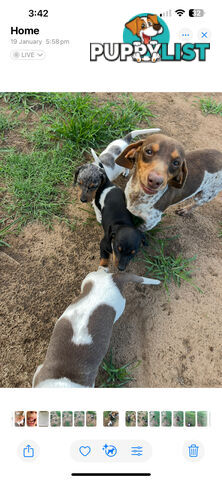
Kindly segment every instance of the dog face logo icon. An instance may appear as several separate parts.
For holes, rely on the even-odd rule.
[[[170,34],[169,29],[162,17],[152,13],[140,13],[131,18],[125,23],[123,33],[123,42],[115,41],[111,43],[97,43],[90,43],[90,61],[96,62],[103,58],[107,61],[112,62],[118,61],[122,62],[133,61],[138,63],[145,62],[153,63],[160,62],[178,62],[183,61],[188,62],[196,60],[201,61],[206,61],[206,51],[210,49],[210,43],[179,43],[170,43]]]
[[[148,13],[144,14],[140,14],[134,17],[127,22],[126,21],[125,28],[123,34],[123,39],[125,43],[130,43],[135,46],[137,51],[132,55],[133,60],[139,62],[144,61],[148,61],[155,62],[161,59],[160,51],[161,43],[169,43],[169,31],[167,26],[165,22],[160,18],[156,15]]]
[[[152,38],[153,37],[163,32],[163,28],[159,23],[157,15],[148,15],[145,17],[137,17],[130,21],[125,24],[126,28],[127,28],[134,34],[132,35],[136,35],[141,38],[141,43],[148,44]]]

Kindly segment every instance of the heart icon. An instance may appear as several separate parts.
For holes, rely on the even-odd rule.
[[[80,454],[83,456],[88,456],[90,454],[91,450],[92,449],[88,446],[81,446],[79,449]]]

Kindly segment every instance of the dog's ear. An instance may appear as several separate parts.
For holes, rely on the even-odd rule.
[[[79,167],[74,173],[73,187],[74,186],[76,185],[78,176],[80,171],[82,167]]]
[[[148,15],[147,17],[148,21],[150,19],[154,25],[157,24],[155,25],[159,24],[158,20],[157,15]]]
[[[129,169],[132,169],[134,165],[136,153],[139,151],[144,141],[145,140],[139,140],[138,142],[130,144],[130,145],[125,148],[120,155],[116,158],[115,162],[116,164]]]
[[[74,179],[73,183],[74,187],[76,185],[78,176],[81,170],[85,170],[84,169],[88,167],[84,165],[83,165],[81,166],[75,171],[74,175]]]
[[[142,21],[143,20],[139,17],[137,17],[132,20],[126,23],[125,26],[127,28],[134,34],[132,35],[138,35],[141,29]]]
[[[177,188],[182,188],[184,185],[188,174],[187,163],[186,165],[186,160],[184,160],[180,168],[180,171],[176,177],[169,181],[169,185],[174,187]]]

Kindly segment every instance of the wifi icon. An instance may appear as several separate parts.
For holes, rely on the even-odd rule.
[[[177,13],[178,16],[182,16],[185,12],[186,11],[182,9],[178,9],[174,12]]]

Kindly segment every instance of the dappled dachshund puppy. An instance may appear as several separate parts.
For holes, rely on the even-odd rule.
[[[76,171],[74,177],[74,186],[77,185],[80,190],[80,200],[84,203],[89,202],[93,202],[95,198],[96,193],[99,187],[106,182],[107,177],[104,169],[102,164],[97,165],[89,163],[79,167]],[[101,224],[101,219],[99,220]]]
[[[141,277],[128,273],[121,273],[112,274],[105,268],[99,267],[98,271],[92,272],[88,274],[82,283],[80,296],[73,301],[56,322],[48,347],[44,363],[37,368],[33,378],[33,387],[42,388],[81,388],[94,387],[99,367],[108,350],[112,332],[113,325],[120,317],[124,311],[126,302],[123,293],[124,285],[129,282],[146,284],[159,284],[159,281],[148,278]]]
[[[125,167],[131,169],[135,166],[134,172],[127,184],[125,191],[127,203],[127,207],[131,213],[143,219],[144,223],[139,228],[144,231],[152,229],[161,219],[163,212],[170,206],[191,198],[192,202],[187,206],[178,208],[177,213],[180,215],[186,215],[195,208],[213,199],[222,189],[222,153],[213,149],[206,149],[193,151],[185,154],[183,146],[174,139],[160,134],[152,135],[129,146],[122,152],[116,160],[117,164]]]

